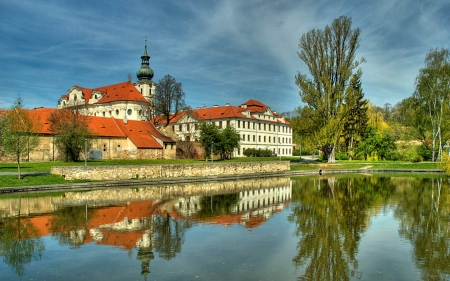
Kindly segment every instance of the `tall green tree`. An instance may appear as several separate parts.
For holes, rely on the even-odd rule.
[[[346,97],[350,79],[354,73],[360,78],[362,73],[361,69],[355,71],[363,60],[359,61],[355,59],[360,40],[360,28],[352,29],[352,18],[341,16],[333,21],[331,26],[326,26],[323,30],[315,29],[308,32],[301,37],[299,45],[300,52],[298,54],[299,58],[307,65],[311,78],[304,74],[298,73],[295,78],[295,83],[299,86],[301,99],[314,115],[315,129],[312,134],[317,147],[323,151],[329,162],[335,162],[335,150],[344,125],[347,119],[349,107],[345,106],[344,101],[348,100]]]
[[[233,153],[235,149],[239,149],[240,147],[240,136],[239,134],[234,127],[230,126],[227,126],[227,127],[221,130],[220,131],[218,149],[222,160],[223,159],[228,159],[232,158]]]
[[[89,129],[86,116],[80,114],[69,109],[60,109],[58,110],[54,110],[50,115],[48,119],[50,126],[50,130],[56,134],[55,141],[56,146],[66,162],[71,162],[79,160],[80,155],[89,139],[91,139],[92,135]]]
[[[351,87],[347,87],[346,101],[346,105],[348,108],[348,116],[347,120],[344,124],[343,132],[343,136],[345,140],[345,146],[351,160],[353,157],[353,152],[356,145],[361,139],[368,125],[368,120],[367,109],[368,101],[364,99],[364,95],[362,91],[360,79],[358,75],[354,74],[350,82]]]
[[[214,153],[215,155],[217,151],[217,146],[214,145],[220,142],[220,132],[218,127],[212,122],[205,122],[200,124],[199,129],[200,132],[199,141],[204,149],[205,151],[205,156],[206,158],[210,157],[212,158]]]
[[[218,127],[212,122],[203,122],[199,127],[200,132],[199,141],[203,147],[205,151],[205,157],[211,156],[212,157],[211,153],[220,155],[221,159],[228,159],[232,157],[234,150],[240,148],[240,136],[234,127],[228,126],[222,130]]]
[[[18,167],[18,179],[21,179],[21,158],[28,155],[39,143],[39,137],[38,133],[40,129],[40,125],[39,120],[30,114],[29,111],[23,108],[24,104],[22,99],[19,96],[10,110],[5,112],[1,119],[1,134],[3,150],[8,154],[14,157]]]
[[[169,125],[171,119],[175,118],[180,112],[186,108],[185,99],[185,93],[182,88],[182,83],[175,80],[175,78],[170,75],[166,75],[156,84],[155,103],[155,111],[156,115],[162,115],[165,117],[166,125]]]
[[[427,54],[425,60],[425,67],[420,70],[416,80],[416,89],[413,96],[421,107],[425,111],[431,124],[430,129],[431,133],[432,161],[442,160],[442,126],[444,115],[449,113],[444,109],[448,108],[450,100],[450,53],[448,49],[432,49]]]

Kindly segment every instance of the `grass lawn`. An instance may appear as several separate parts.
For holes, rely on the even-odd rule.
[[[321,161],[308,162],[300,161],[300,157],[282,157],[281,160],[286,161],[291,161],[291,170],[337,169],[358,169],[366,167],[370,169],[441,169],[441,163],[423,162],[418,163],[391,161],[340,161],[337,163],[331,164]],[[68,181],[59,176],[53,175],[24,175],[20,181],[16,175],[0,175],[0,187],[10,187],[19,186],[38,185],[88,182],[88,180]],[[208,163],[204,160],[192,159],[186,159],[166,160],[162,159],[152,160],[144,160],[110,160],[88,161],[88,166],[109,165],[132,165],[155,164],[201,164]],[[51,166],[84,166],[85,162],[68,162],[57,161],[53,162],[25,162],[21,164],[21,172],[50,172]],[[240,162],[275,161],[279,161],[280,157],[262,157],[260,158],[246,157],[227,160],[214,160],[215,163]],[[0,172],[17,172],[17,163],[0,163]]]

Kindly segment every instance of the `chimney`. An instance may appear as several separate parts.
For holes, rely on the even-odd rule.
[[[230,106],[229,102],[228,104],[227,102],[225,106]]]
[[[218,105],[214,105],[213,107],[218,107]]]

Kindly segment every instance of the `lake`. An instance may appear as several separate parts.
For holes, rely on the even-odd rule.
[[[275,178],[150,187],[128,187],[27,197],[0,197],[0,280],[450,280],[450,185],[446,177],[428,175],[400,176],[375,175],[329,175],[317,177]]]

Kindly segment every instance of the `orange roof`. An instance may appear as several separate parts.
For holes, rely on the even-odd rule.
[[[156,129],[153,124],[149,121],[140,121],[130,120],[125,124],[122,120],[118,119],[114,119],[121,130],[136,146],[138,148],[162,148],[161,144],[157,141],[156,137],[157,138],[166,143],[174,143],[175,141],[165,136]]]
[[[257,113],[255,112],[264,113],[270,107],[258,101],[254,100],[250,100],[238,107],[229,105],[225,106],[218,106],[207,108],[199,108],[191,110],[178,113],[175,117],[171,116],[170,124],[174,124],[178,122],[185,114],[189,114],[194,118],[200,121],[215,120],[219,119],[232,118],[254,119],[256,118],[252,116],[248,117],[241,112],[248,111],[252,113]],[[161,124],[161,125],[166,123],[166,118],[161,115],[154,118],[156,124]],[[286,121],[282,122],[278,120],[263,120],[266,122],[273,122],[287,124],[291,124]],[[280,118],[283,116],[280,114],[272,113],[275,117]],[[242,106],[245,105],[246,107]]]
[[[120,138],[121,137],[126,138],[127,136],[121,130],[113,118],[102,117],[90,116],[86,116],[87,118],[87,122],[92,134],[102,137],[116,137]]]
[[[105,96],[96,103],[100,103],[98,104],[119,101],[136,101],[148,103],[148,102],[130,81],[125,82],[102,87],[94,89],[96,91],[104,92]]]
[[[76,88],[82,91],[86,105],[92,97],[92,92],[96,91],[104,93],[104,95],[96,104],[108,103],[118,101],[136,101],[140,102],[149,103],[136,88],[131,81],[124,82],[100,87],[92,89],[78,86],[74,86],[71,88]],[[68,98],[70,94],[66,94],[61,96],[61,98]]]
[[[269,107],[266,105],[256,100],[252,100],[252,99],[242,104],[247,106],[247,108],[249,108],[252,113],[254,109],[255,112],[262,112],[266,111]]]
[[[53,134],[53,133],[50,129],[50,125],[48,119],[51,113],[52,112],[57,109],[47,108],[37,108],[39,109],[28,110],[29,113],[31,117],[36,119],[34,120],[38,120],[41,125],[40,131],[36,133],[44,134],[48,135],[49,134]]]
[[[138,148],[151,148],[162,149],[161,144],[156,140],[158,139],[165,143],[174,143],[175,141],[159,132],[150,121],[141,121],[129,120],[126,125],[121,119],[117,119],[105,117],[91,116],[85,116],[90,130],[92,134],[98,137],[109,137],[124,138],[128,137]],[[29,110],[31,116],[38,119],[42,126],[38,133],[43,134],[54,134],[49,128],[48,118],[52,111],[61,109],[40,108],[39,109]]]

